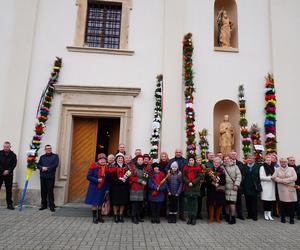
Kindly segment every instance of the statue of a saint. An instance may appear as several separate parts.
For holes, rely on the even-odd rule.
[[[229,18],[226,11],[223,9],[221,9],[218,14],[217,18],[218,32],[218,45],[221,47],[231,47],[230,45],[231,33],[233,29],[233,24]]]
[[[224,153],[222,154],[224,155],[228,155],[231,151],[234,144],[234,129],[232,125],[229,121],[229,116],[227,115],[224,116],[224,120],[220,125],[220,131],[219,140],[220,152]]]

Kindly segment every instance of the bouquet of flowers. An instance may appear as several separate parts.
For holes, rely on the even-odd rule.
[[[124,175],[124,176],[119,178],[121,181],[126,182],[126,181],[132,174],[133,173],[129,170],[127,170]]]

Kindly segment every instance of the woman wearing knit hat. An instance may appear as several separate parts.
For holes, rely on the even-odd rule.
[[[129,203],[129,187],[128,182],[126,178],[124,178],[126,172],[129,170],[127,165],[125,163],[124,155],[120,153],[118,153],[115,158],[116,158],[114,166],[110,169],[111,175],[111,202],[113,206],[114,220],[114,222],[118,223],[119,222],[123,223],[124,221],[124,216],[123,214],[125,206]]]
[[[186,211],[188,215],[188,220],[187,224],[195,225],[196,223],[196,219],[198,208],[198,197],[200,194],[201,181],[203,180],[203,176],[201,172],[201,168],[199,166],[195,166],[195,160],[193,156],[189,156],[191,157],[188,157],[188,165],[183,167],[183,181],[185,185],[185,191],[186,207]]]
[[[104,198],[107,191],[108,193],[109,187],[109,183],[108,178],[109,172],[106,161],[106,155],[102,153],[98,155],[97,159],[98,159],[97,163],[92,164],[88,172],[87,178],[90,183],[87,192],[86,196],[85,203],[88,204],[92,205],[93,223],[97,224],[99,222],[103,223],[104,221],[101,214],[101,207],[104,201]],[[98,209],[98,214],[97,212]]]
[[[171,164],[170,169],[169,176],[167,179],[167,187],[169,203],[169,210],[168,223],[176,223],[179,201],[179,195],[181,194],[182,188],[182,174],[179,170],[178,167],[178,163],[175,161]]]

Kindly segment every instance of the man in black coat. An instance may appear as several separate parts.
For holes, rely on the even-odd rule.
[[[175,160],[178,164],[178,168],[181,172],[182,171],[184,166],[187,165],[187,161],[182,155],[182,150],[180,149],[176,149],[175,152],[175,157],[169,160],[168,165],[166,171],[167,172],[170,168],[171,165]],[[183,221],[185,221],[184,212],[184,193],[182,192],[179,196],[179,219]]]
[[[40,171],[41,194],[41,208],[38,210],[42,210],[47,209],[48,205],[48,201],[49,203],[49,207],[52,213],[53,212],[55,211],[54,196],[55,175],[56,169],[58,166],[59,162],[59,158],[57,154],[52,153],[52,149],[51,145],[46,145],[45,148],[45,154],[40,157],[37,167]]]
[[[6,141],[3,145],[3,150],[0,151],[0,190],[3,183],[4,181],[6,190],[6,196],[7,208],[11,210],[15,210],[14,209],[12,198],[12,193],[13,175],[13,171],[16,166],[17,162],[17,158],[13,151],[11,151],[11,146],[10,142]]]
[[[300,185],[300,165],[298,166],[296,165],[296,161],[294,157],[292,156],[291,156],[287,158],[288,160],[288,165],[289,167],[293,167],[297,175],[297,179],[295,183],[296,185]],[[300,190],[296,190],[297,194],[296,211],[297,215],[297,219],[300,220]]]

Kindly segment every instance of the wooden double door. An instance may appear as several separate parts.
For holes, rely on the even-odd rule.
[[[91,118],[75,117],[73,121],[73,130],[71,162],[69,177],[69,183],[68,202],[84,202],[85,197],[89,182],[86,180],[87,173],[90,165],[96,161],[96,155],[101,152],[103,152],[107,154],[115,152],[118,146],[120,129],[120,119],[112,118]]]

